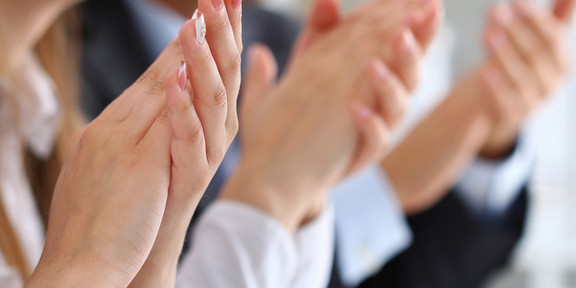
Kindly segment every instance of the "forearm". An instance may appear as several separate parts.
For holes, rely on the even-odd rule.
[[[474,158],[486,140],[491,128],[491,123],[484,110],[482,104],[475,95],[461,92],[459,87],[392,152],[385,158],[381,164],[396,190],[407,213],[416,213],[425,209],[440,199],[455,181],[466,164]],[[467,91],[481,91],[479,86],[477,89]],[[473,81],[472,77],[467,81]]]

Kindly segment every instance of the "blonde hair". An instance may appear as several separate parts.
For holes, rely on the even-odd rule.
[[[29,181],[34,192],[37,205],[46,226],[48,220],[48,214],[53,191],[64,160],[68,140],[73,133],[83,125],[84,121],[79,110],[76,96],[78,91],[79,80],[78,76],[79,44],[80,25],[76,15],[73,11],[69,11],[57,20],[47,31],[35,48],[35,52],[43,67],[55,83],[63,118],[61,129],[52,155],[46,160],[37,159],[28,151],[23,155],[26,165]],[[4,209],[0,209],[0,226],[3,235],[0,239],[0,246],[9,264],[18,270],[24,280],[30,276],[30,269],[23,252],[12,227],[7,219],[1,220],[6,216]],[[7,65],[6,53],[0,50],[0,74],[9,79],[10,75]],[[5,47],[7,25],[0,25],[0,41],[0,47]],[[14,93],[6,93],[0,101],[5,101],[4,105],[15,105]],[[0,19],[4,18],[0,13]]]

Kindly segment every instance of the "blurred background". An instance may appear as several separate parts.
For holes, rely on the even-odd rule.
[[[532,204],[526,235],[518,249],[512,266],[498,275],[494,275],[487,288],[576,288],[576,72],[572,74],[550,102],[533,117],[525,132],[525,137],[536,153],[535,173],[531,184]],[[420,91],[415,97],[413,110],[429,110],[442,98],[452,82],[477,64],[483,57],[481,41],[481,33],[488,8],[499,0],[444,0],[446,8],[446,20],[441,34],[428,57],[425,74],[436,76],[425,79]],[[304,18],[310,6],[310,0],[262,0],[270,8],[293,16],[300,19]],[[347,11],[367,1],[365,0],[342,0],[343,8]],[[575,58],[576,56],[576,24],[572,24],[569,41]],[[414,124],[418,119],[412,118],[406,123],[406,128]],[[549,1],[536,1],[543,5],[550,5]]]

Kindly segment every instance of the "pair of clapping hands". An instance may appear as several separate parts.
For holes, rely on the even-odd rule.
[[[70,142],[68,155],[55,191],[44,254],[27,286],[102,286],[114,287],[154,283],[154,277],[169,276],[157,280],[165,286],[172,282],[187,227],[198,202],[238,131],[238,121],[236,103],[240,85],[241,23],[241,1],[219,1],[199,0],[199,11],[183,27],[179,35],[165,50],[146,72],[95,120],[76,134]],[[381,1],[366,5],[344,19],[340,19],[337,3],[332,0],[319,0],[285,76],[276,84],[274,62],[267,48],[258,46],[251,50],[251,68],[245,83],[244,103],[241,110],[243,158],[223,197],[243,201],[251,193],[258,196],[245,201],[269,212],[290,230],[296,229],[329,187],[382,156],[388,140],[388,134],[405,112],[408,95],[417,83],[418,64],[439,23],[439,5],[436,0],[418,1]]]

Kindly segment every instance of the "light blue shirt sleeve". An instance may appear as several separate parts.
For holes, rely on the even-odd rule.
[[[387,178],[379,166],[375,166],[346,181],[334,189],[332,194],[335,211],[337,241],[336,246],[338,258],[337,262],[341,275],[342,280],[346,285],[355,286],[379,270],[390,260],[410,245],[412,240],[412,235],[397,197]]]
[[[494,161],[478,158],[471,164],[461,178],[456,187],[456,191],[468,206],[479,215],[483,217],[497,217],[504,213],[517,197],[521,190],[528,182],[532,172],[534,163],[534,153],[532,148],[525,137],[521,136],[518,141],[517,146],[511,156],[501,161]]]

